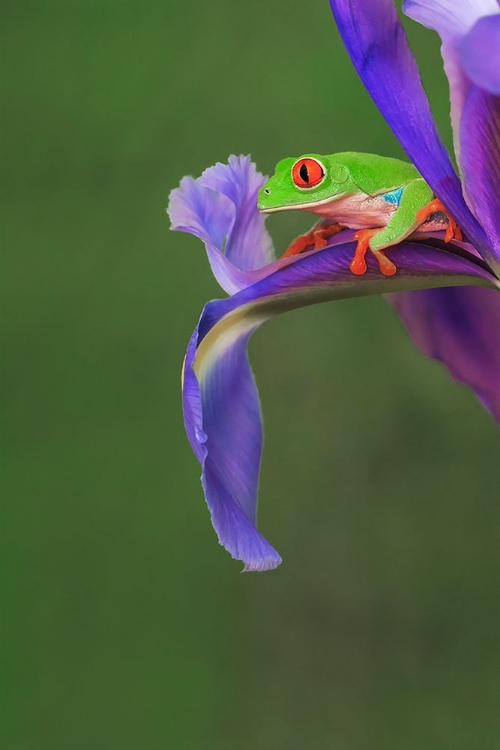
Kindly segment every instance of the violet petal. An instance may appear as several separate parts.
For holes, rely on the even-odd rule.
[[[463,110],[460,135],[462,165],[465,189],[472,207],[487,235],[491,249],[490,261],[500,264],[500,98],[473,85],[468,94]]]
[[[438,32],[442,41],[441,49],[445,71],[449,81],[452,129],[457,160],[461,166],[460,124],[464,103],[472,81],[489,90],[498,92],[500,85],[500,8],[496,0],[474,0],[474,2],[457,2],[457,0],[404,0],[403,10],[407,15],[425,26]]]
[[[496,419],[500,422],[500,295],[495,290],[473,287],[448,288],[405,292],[387,295],[405,323],[416,346],[426,355],[443,363],[453,378],[470,386]]]
[[[461,41],[458,46],[459,59],[464,70],[473,83],[491,93],[500,95],[500,12],[493,16],[480,18],[465,37]]]
[[[256,528],[256,499],[262,441],[262,432],[259,399],[246,354],[246,343],[252,329],[251,327],[222,350],[218,350],[212,358],[210,367],[195,374],[193,364],[199,341],[198,327],[194,332],[189,345],[184,366],[183,381],[183,406],[186,429],[192,448],[202,467],[202,482],[213,525],[220,542],[234,558],[245,561],[245,570],[264,570],[274,568],[281,562],[281,558]],[[200,322],[205,323],[210,314],[210,307],[217,303],[209,303],[203,311]]]
[[[204,171],[200,179],[201,185],[227,197],[235,209],[234,221],[228,232],[224,254],[236,267],[244,271],[256,270],[271,261],[274,257],[272,241],[265,227],[265,216],[256,210],[257,205],[258,191],[268,178],[258,172],[250,156],[230,156],[228,165],[218,163]]]
[[[171,192],[167,211],[171,220],[173,230],[191,233],[200,238],[205,244],[210,264],[215,277],[225,291],[231,294],[253,282],[255,275],[254,269],[265,268],[273,256],[272,243],[265,226],[265,217],[257,212],[257,191],[266,178],[258,172],[248,156],[229,156],[229,164],[217,164],[204,172],[200,178],[184,177],[179,187]]]
[[[442,39],[457,41],[466,35],[480,17],[492,15],[499,12],[498,0],[403,0],[403,13],[425,26],[438,32]]]

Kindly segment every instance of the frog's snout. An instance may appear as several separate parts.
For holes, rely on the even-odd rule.
[[[271,194],[271,191],[269,187],[263,187],[259,190],[258,199],[258,210],[265,212],[268,206],[268,198]]]

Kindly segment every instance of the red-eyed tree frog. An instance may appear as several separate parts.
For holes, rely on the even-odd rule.
[[[375,255],[383,275],[392,276],[398,271],[395,265],[382,250],[402,241],[417,230],[427,232],[445,230],[445,242],[462,238],[459,227],[413,165],[394,158],[354,152],[346,152],[325,156],[307,154],[299,158],[286,158],[278,163],[275,173],[259,190],[258,207],[263,214],[287,210],[300,210],[317,214],[322,220],[310,232],[296,239],[281,257],[287,257],[312,249],[326,247],[328,238],[346,227],[359,230],[354,236],[358,243],[349,269],[355,274],[362,275],[367,271],[365,256],[368,249]]]

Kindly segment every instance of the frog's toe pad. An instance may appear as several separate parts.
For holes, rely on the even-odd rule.
[[[384,276],[391,277],[397,273],[397,268],[393,262],[389,260],[385,255],[383,258],[377,258],[379,264],[379,268],[381,272]]]
[[[356,275],[364,275],[367,270],[367,265],[364,257],[357,257],[355,256],[351,262],[349,267],[351,272]]]

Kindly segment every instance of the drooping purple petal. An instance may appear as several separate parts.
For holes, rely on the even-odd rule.
[[[369,92],[411,160],[466,233],[470,240],[481,252],[485,241],[484,234],[464,201],[460,183],[437,131],[428,100],[423,89],[415,59],[408,46],[406,35],[392,0],[329,0],[344,43],[355,67]]]
[[[422,241],[407,242],[386,251],[399,268],[397,274],[390,278],[382,276],[374,259],[369,256],[367,273],[361,277],[352,274],[348,269],[355,247],[354,241],[299,256],[292,262],[229,298],[211,302],[205,308],[189,345],[184,368],[183,400],[186,429],[193,449],[202,467],[202,481],[213,524],[220,542],[234,558],[245,561],[245,570],[264,570],[278,566],[281,558],[256,528],[257,489],[262,440],[259,401],[246,353],[248,339],[254,330],[269,317],[300,307],[333,299],[411,289],[462,284],[494,285],[496,281],[480,259],[460,248],[430,239],[427,244]]]
[[[464,186],[470,202],[487,235],[497,267],[500,262],[500,98],[472,85],[467,97],[462,114],[460,137]]]
[[[265,226],[265,217],[257,211],[257,191],[266,179],[256,169],[249,156],[230,156],[228,165],[219,163],[204,172],[200,178],[185,177],[178,188],[171,192],[167,211],[170,217],[173,230],[192,233],[204,242],[214,275],[224,290],[231,294],[253,282],[256,269],[265,268],[273,255],[272,243]]]
[[[447,288],[404,292],[388,295],[406,325],[415,344],[426,355],[443,363],[453,378],[471,387],[496,419],[500,422],[500,294],[495,290],[473,287]]]
[[[193,365],[200,337],[198,326],[189,344],[183,371],[183,406],[186,429],[193,450],[203,468],[202,482],[213,525],[220,542],[234,558],[245,561],[245,570],[262,570],[274,568],[282,561],[279,555],[256,528],[256,511],[257,489],[262,442],[262,431],[259,400],[253,377],[246,355],[247,340],[251,333],[251,327],[212,355],[211,367],[194,372]],[[215,303],[208,303],[203,312],[199,324],[205,324],[210,317],[210,309]]]

